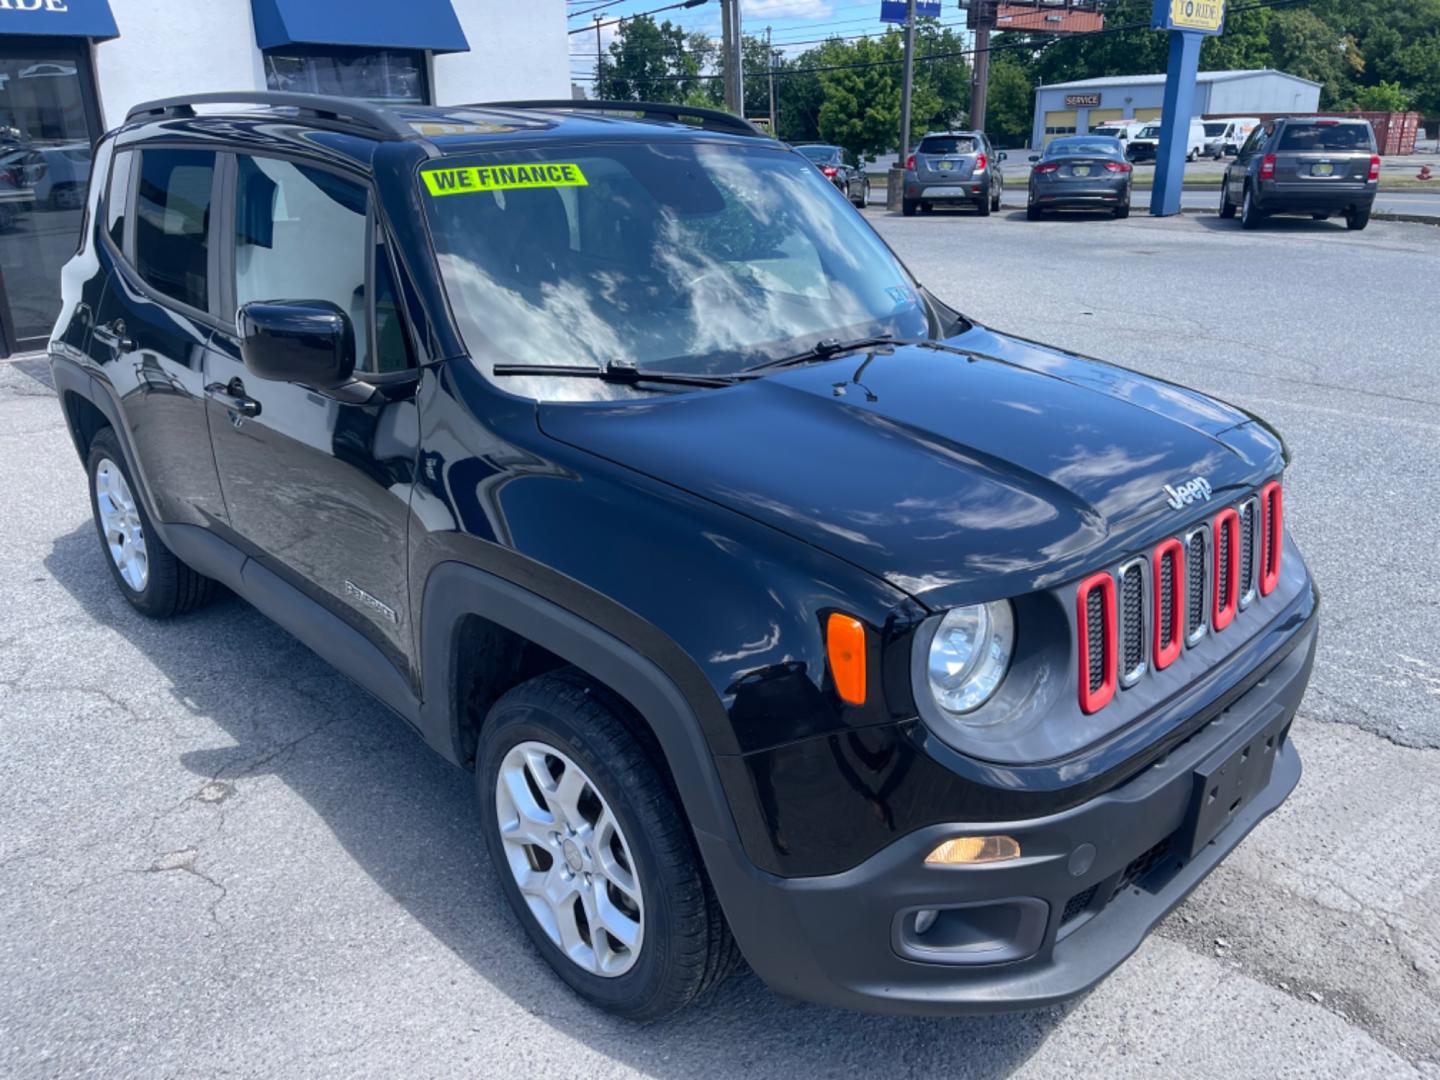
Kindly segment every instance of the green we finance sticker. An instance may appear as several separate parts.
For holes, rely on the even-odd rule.
[[[431,196],[440,196],[510,189],[589,186],[580,166],[573,163],[545,163],[537,164],[489,166],[426,170],[420,173]]]

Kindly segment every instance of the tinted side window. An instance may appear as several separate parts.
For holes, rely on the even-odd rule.
[[[133,162],[133,152],[123,151],[114,155],[105,202],[105,230],[117,248],[124,251],[124,236],[126,220],[130,212],[129,208],[130,184]]]
[[[208,232],[216,156],[213,152],[177,149],[142,150],[135,228],[135,264],[144,282],[163,294],[202,311],[207,309],[209,237]]]
[[[1242,149],[1240,154],[1247,154],[1258,152],[1263,146],[1268,136],[1266,130],[1263,125],[1255,128]]]
[[[235,242],[235,300],[238,307],[252,301],[317,300],[332,302],[350,318],[355,333],[357,365],[365,367],[369,353],[366,286],[368,193],[364,187],[326,171],[275,159],[242,156],[237,159]]]

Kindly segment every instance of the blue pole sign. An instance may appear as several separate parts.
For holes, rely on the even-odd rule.
[[[1155,216],[1169,216],[1179,213],[1190,124],[1194,111],[1199,59],[1203,37],[1217,35],[1223,31],[1226,0],[1154,0],[1151,25],[1154,29],[1167,31],[1170,36],[1166,81],[1162,104],[1161,133],[1157,148],[1156,171],[1149,212]]]
[[[905,24],[907,17],[907,0],[882,0],[880,21],[888,23]],[[939,19],[941,15],[941,0],[917,0],[915,7],[916,18],[932,18]]]

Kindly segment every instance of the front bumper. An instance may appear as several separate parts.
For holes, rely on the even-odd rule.
[[[1312,667],[1318,626],[1313,618],[1298,635],[1293,649],[1250,689],[1168,756],[1103,795],[1059,814],[1022,821],[932,825],[907,835],[847,872],[820,877],[780,878],[755,871],[715,883],[727,899],[726,914],[752,968],[775,990],[808,999],[870,1011],[946,1014],[991,1012],[1043,1007],[1074,997],[1096,984],[1134,951],[1156,923],[1181,901],[1298,783],[1302,765],[1287,735]],[[1214,821],[1202,795],[1222,764],[1231,771],[1245,753],[1274,756],[1266,784],[1238,795],[1228,819],[1208,841],[1209,825],[1197,829],[1195,815]],[[1021,860],[967,867],[927,867],[922,860],[937,844],[956,835],[1006,834],[1021,842]],[[939,910],[937,949],[914,931],[919,910]],[[712,874],[729,861],[715,837],[698,836]]]

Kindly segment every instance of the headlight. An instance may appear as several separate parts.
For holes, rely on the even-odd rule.
[[[952,609],[944,617],[930,645],[927,667],[930,690],[940,710],[958,719],[980,707],[996,692],[1004,678],[1013,654],[1014,636],[1014,619],[1009,601],[994,602]]]

